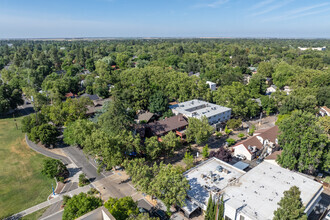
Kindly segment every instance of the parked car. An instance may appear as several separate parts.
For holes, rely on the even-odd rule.
[[[156,210],[154,210],[152,214],[152,216],[157,217],[161,220],[167,220],[168,218],[167,214],[162,210],[158,209]]]
[[[148,213],[150,212],[146,209],[142,207],[139,207],[139,212],[142,213]]]
[[[236,159],[237,158],[241,160],[245,160],[247,158],[243,155],[240,154],[236,155]]]
[[[260,164],[263,160],[264,158],[263,157],[259,157],[256,161],[257,164]]]

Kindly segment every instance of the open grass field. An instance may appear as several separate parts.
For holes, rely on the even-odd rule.
[[[55,181],[47,178],[41,174],[42,162],[46,157],[37,153],[28,147],[25,141],[24,135],[21,131],[16,129],[14,119],[0,119],[0,219],[11,215],[26,209],[41,202],[46,201],[47,197],[51,192],[51,185],[53,182],[55,187]],[[19,129],[22,118],[23,117],[16,119]]]

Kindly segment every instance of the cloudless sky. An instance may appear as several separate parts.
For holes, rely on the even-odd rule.
[[[330,0],[0,0],[0,38],[16,38],[97,37],[259,37],[300,38],[330,38]]]

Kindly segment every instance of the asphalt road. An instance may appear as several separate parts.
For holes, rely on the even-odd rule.
[[[55,154],[49,151],[38,146],[27,138],[27,134],[26,136],[26,141],[29,147],[37,152],[42,154],[48,157],[60,160],[65,164],[70,164],[71,162],[72,161],[68,158],[57,154]]]
[[[89,178],[91,182],[97,180],[99,180],[107,176],[112,174],[112,172],[101,172],[99,175],[97,172],[97,167],[95,163],[90,159],[86,157],[82,150],[77,147],[73,146],[69,146],[67,147],[63,147],[62,149],[67,156],[71,158],[71,160],[79,167],[77,168],[81,168],[82,172]]]

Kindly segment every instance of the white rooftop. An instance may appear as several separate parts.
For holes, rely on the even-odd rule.
[[[214,104],[200,100],[195,99],[193,100],[192,100],[180,103],[177,105],[171,107],[171,109],[176,111],[188,117],[192,117],[199,118],[199,120],[202,116],[206,116],[207,118],[220,114],[224,112],[231,111],[231,109],[229,108]]]
[[[299,187],[303,204],[306,207],[311,200],[315,199],[315,195],[319,193],[322,188],[321,184],[300,174],[266,162],[263,162],[240,177],[237,184],[228,186],[223,190],[225,194],[224,199],[227,205],[236,209],[240,208],[240,212],[252,219],[256,219],[265,220],[273,218],[273,212],[277,209],[278,205],[277,204],[283,196],[283,192],[288,190],[293,186]]]
[[[210,192],[214,192],[222,190],[229,184],[244,174],[245,172],[237,168],[236,168],[225,162],[213,157],[207,160],[193,168],[189,170],[184,173],[185,176],[188,180],[190,185],[190,189],[188,192],[188,197],[195,201],[198,205],[206,210],[206,208]],[[222,172],[219,172],[218,166],[221,166],[223,170]],[[210,176],[210,172],[212,172],[212,176]],[[225,171],[227,169],[228,173]]]

